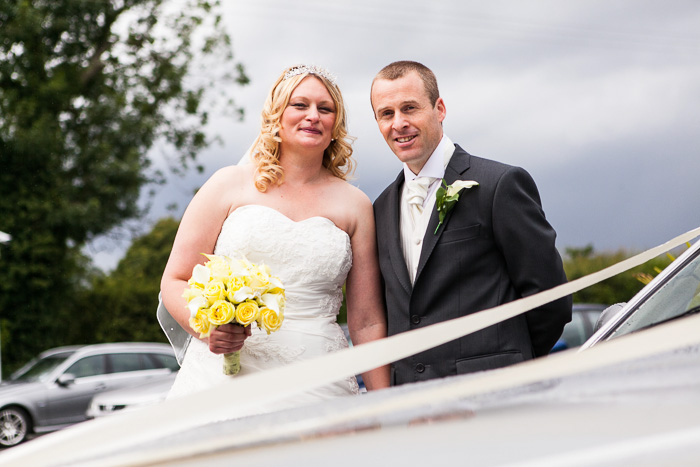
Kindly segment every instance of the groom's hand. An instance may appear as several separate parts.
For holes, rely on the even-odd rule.
[[[250,326],[244,327],[237,324],[226,324],[220,326],[213,330],[209,338],[209,347],[211,352],[217,354],[224,354],[238,351],[241,349],[246,338],[251,335],[251,331]]]

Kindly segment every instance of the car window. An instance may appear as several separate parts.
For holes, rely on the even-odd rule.
[[[45,379],[49,374],[69,357],[74,353],[72,352],[66,352],[50,355],[36,360],[12,375],[10,379],[14,381],[40,381]]]
[[[97,355],[85,357],[77,361],[66,370],[66,372],[71,374],[78,378],[86,377],[104,374],[106,373],[106,369],[105,360],[103,355]]]
[[[628,318],[611,334],[611,338],[630,333],[679,316],[687,311],[700,305],[700,254],[698,254],[681,270],[672,277],[655,293],[638,307],[636,311]]]
[[[111,364],[112,372],[117,373],[143,370],[153,368],[152,365],[148,364],[148,360],[144,354],[136,353],[116,353],[109,356]]]
[[[579,346],[586,340],[586,324],[582,313],[574,312],[572,315],[572,320],[565,325],[561,338],[567,344],[567,348],[571,348]]]
[[[178,365],[177,360],[174,356],[163,354],[158,353],[149,354],[150,359],[152,360],[156,368],[167,368],[173,371],[178,371],[180,368],[179,363]]]

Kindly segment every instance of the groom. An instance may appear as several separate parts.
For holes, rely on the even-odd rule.
[[[561,259],[555,247],[555,232],[544,216],[535,182],[525,170],[471,155],[453,143],[443,134],[442,123],[446,114],[445,103],[439,95],[436,78],[430,69],[417,62],[403,61],[390,64],[379,72],[372,83],[371,102],[380,131],[405,168],[374,203],[380,266],[384,284],[389,336],[473,313],[540,292],[566,282]],[[461,338],[393,363],[391,375],[393,385],[498,368],[547,354],[560,336],[564,326],[571,318],[571,297],[566,297]],[[461,180],[464,187],[441,223],[436,208],[436,193],[443,177],[448,185]]]

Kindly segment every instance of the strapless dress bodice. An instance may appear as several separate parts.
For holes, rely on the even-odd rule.
[[[257,264],[264,263],[269,267],[272,275],[279,277],[285,288],[286,299],[285,320],[325,317],[335,319],[342,302],[342,288],[352,264],[352,254],[349,236],[326,217],[313,217],[300,221],[294,221],[274,209],[260,205],[245,205],[234,210],[225,221],[215,247],[214,254],[235,257],[242,254],[250,261]]]
[[[352,264],[352,250],[349,236],[329,219],[322,217],[313,217],[300,221],[294,221],[274,209],[260,205],[245,205],[234,210],[224,222],[213,253],[236,258],[242,255],[255,264],[266,264],[270,269],[271,274],[278,277],[284,285],[286,300],[283,324],[279,330],[268,335],[254,323],[241,351],[241,369],[239,377],[324,355],[347,347],[348,343],[342,330],[337,323],[337,316],[343,300],[342,288]],[[230,378],[222,373],[222,356],[211,353],[206,342],[193,338],[185,355],[181,368],[169,395],[170,399],[202,390]],[[345,380],[322,386],[265,407],[240,407],[240,416],[303,405],[325,399],[358,394],[358,385],[354,376]]]

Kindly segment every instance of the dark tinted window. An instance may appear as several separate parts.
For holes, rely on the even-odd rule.
[[[83,358],[79,360],[68,368],[65,372],[71,374],[78,378],[106,374],[106,369],[105,360],[103,355],[96,355]]]
[[[143,354],[135,353],[119,353],[109,355],[111,362],[112,372],[117,373],[143,370],[148,368],[146,364],[146,359]]]

